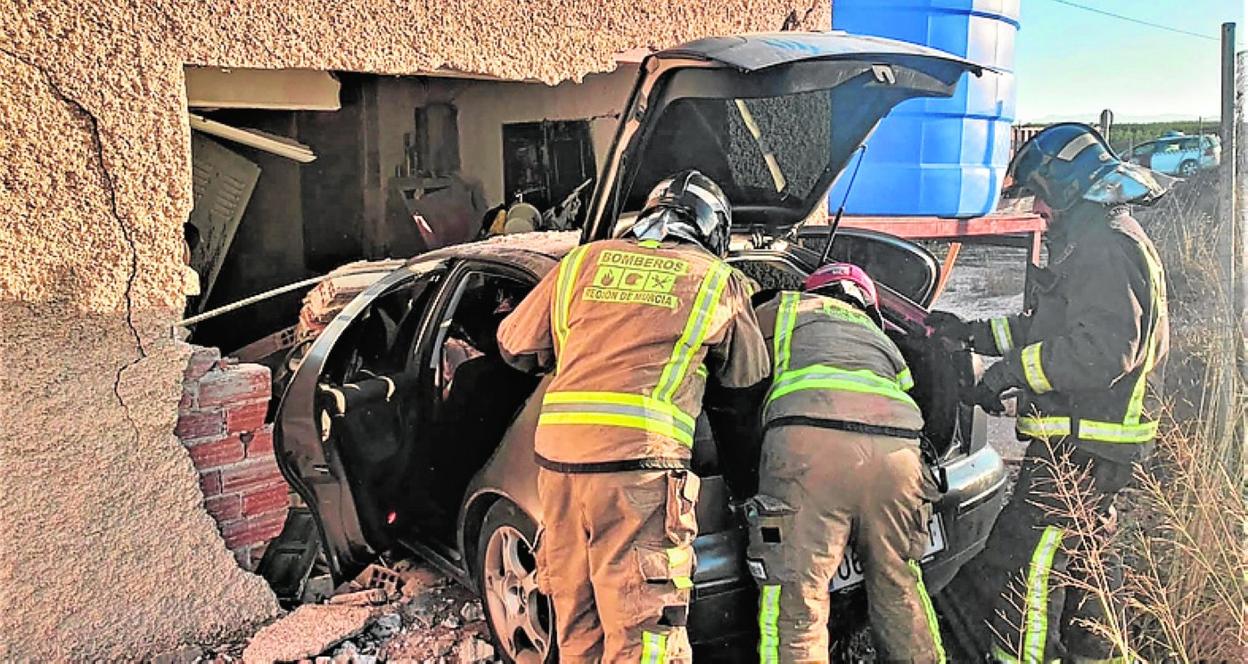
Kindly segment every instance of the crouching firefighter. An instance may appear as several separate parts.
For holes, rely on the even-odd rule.
[[[694,565],[695,508],[701,482],[690,470],[692,442],[707,380],[742,389],[761,382],[769,372],[766,347],[750,304],[748,282],[721,259],[727,254],[731,215],[728,201],[715,183],[696,171],[683,171],[658,183],[628,237],[590,243],[573,249],[500,326],[499,341],[506,361],[523,370],[554,370],[544,398],[535,439],[542,527],[536,554],[540,588],[552,597],[561,662],[690,662],[691,654],[686,625]]]
[[[983,354],[1003,357],[985,372],[971,397],[990,414],[1002,413],[1002,393],[1018,391],[1017,435],[1029,443],[1011,500],[997,519],[984,550],[960,571],[948,590],[950,622],[980,651],[1001,662],[1129,661],[1130,653],[1116,652],[1094,629],[1105,620],[1103,604],[1078,589],[1091,578],[1080,557],[1090,543],[1081,539],[1107,536],[1115,524],[1113,501],[1132,476],[1132,464],[1150,452],[1157,430],[1154,407],[1168,345],[1165,274],[1155,248],[1126,207],[1128,203],[1150,204],[1163,195],[1171,179],[1117,159],[1099,134],[1084,124],[1064,123],[1047,128],[1020,148],[1011,166],[1014,187],[1035,194],[1039,213],[1049,216],[1047,268],[1033,272],[1027,310],[1021,314],[967,322],[945,312],[933,312],[928,321],[936,333]],[[1071,528],[1076,514],[1095,515],[1095,527]],[[1121,567],[1112,559],[1106,561],[1111,584],[1121,578]]]
[[[751,529],[747,563],[760,588],[758,649],[761,662],[828,662],[829,585],[840,565],[852,533],[864,565],[870,620],[882,661],[944,662],[938,625],[918,563],[927,545],[928,502],[940,495],[922,462],[919,443],[924,418],[907,392],[914,384],[900,350],[883,332],[874,283],[862,269],[850,264],[830,264],[815,271],[805,282],[805,293],[785,292],[757,309],[759,320],[773,347],[773,378],[763,413],[764,437],[757,495],[746,506]]]

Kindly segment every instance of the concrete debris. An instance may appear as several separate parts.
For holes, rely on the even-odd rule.
[[[400,630],[402,626],[402,618],[397,613],[388,613],[380,616],[370,628],[368,633],[370,637],[379,641],[387,640],[397,634]]]
[[[305,296],[296,333],[298,339],[306,339],[314,337],[357,295],[377,280],[404,264],[402,260],[386,260],[384,261],[364,261],[348,264],[333,271]]]
[[[334,645],[361,633],[370,616],[370,610],[362,607],[339,605],[304,605],[282,618],[260,630],[252,639],[243,652],[243,661],[249,664],[299,660],[320,655]]]
[[[456,649],[457,661],[461,664],[474,664],[478,662],[487,662],[492,661],[495,655],[495,649],[491,644],[475,636],[469,636],[462,639]]]
[[[210,647],[200,661],[228,664],[235,660],[221,657],[228,647],[231,654],[243,654],[246,662],[297,661],[301,664],[375,664],[379,662],[396,662],[442,664],[494,661],[498,656],[490,644],[482,607],[471,591],[439,574],[425,563],[405,561],[383,569],[393,576],[374,573],[340,586],[341,593],[320,605],[308,604],[257,633],[244,652],[242,645]],[[362,584],[376,579],[384,587],[392,577],[395,594],[388,597],[385,588],[361,588]],[[343,614],[352,617],[348,624],[341,624]],[[331,631],[325,623],[339,624]]]
[[[477,599],[464,605],[460,611],[460,615],[466,623],[485,621],[485,614],[481,602]]]
[[[384,589],[378,588],[372,588],[370,589],[362,590],[340,594],[331,597],[326,601],[330,605],[361,606],[380,605],[385,604],[390,600],[390,596]]]
[[[359,650],[353,641],[345,641],[335,649],[332,659],[333,664],[352,664],[359,653]]]

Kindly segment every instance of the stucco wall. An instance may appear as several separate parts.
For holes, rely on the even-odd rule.
[[[511,78],[533,78],[552,83],[610,69],[616,52],[639,46],[665,46],[708,34],[828,25],[828,1],[800,5],[796,0],[737,0],[711,3],[694,0],[535,0],[519,3],[472,0],[414,3],[381,0],[243,1],[2,0],[0,21],[0,368],[0,658],[139,657],[183,642],[211,640],[273,615],[278,608],[261,580],[238,569],[205,511],[188,454],[172,435],[189,347],[174,341],[169,328],[180,312],[180,225],[191,209],[188,126],[184,114],[183,65],[319,68],[401,74],[447,68]]]

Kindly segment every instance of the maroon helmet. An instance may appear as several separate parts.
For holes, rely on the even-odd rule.
[[[815,270],[804,282],[804,291],[835,297],[855,305],[868,314],[877,324],[882,326],[882,317],[879,310],[877,292],[874,282],[862,268],[849,263],[830,263]]]

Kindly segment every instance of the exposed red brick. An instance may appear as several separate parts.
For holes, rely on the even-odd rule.
[[[221,531],[227,548],[234,550],[268,541],[281,532],[286,516],[285,509],[278,511],[266,513],[252,517],[231,521],[221,524]]]
[[[221,475],[219,471],[213,470],[205,472],[201,471],[200,482],[201,489],[205,497],[212,497],[220,494],[222,490]]]
[[[268,399],[256,401],[228,405],[226,409],[226,420],[227,432],[234,433],[252,431],[263,426],[268,407]]]
[[[273,458],[252,461],[248,461],[231,466],[222,469],[222,493],[251,492],[281,483],[285,483]]]
[[[203,347],[195,347],[189,359],[187,367],[185,371],[185,377],[187,381],[193,381],[199,378],[212,369],[220,358],[220,353],[217,348]]]
[[[224,431],[224,413],[219,409],[208,409],[210,410],[195,411],[180,413],[174,433],[182,440],[220,436]]]
[[[228,495],[226,496],[216,496],[205,499],[205,508],[208,512],[218,523],[239,518],[242,514],[242,499],[236,495]]]
[[[246,442],[246,455],[250,458],[273,458],[274,453],[273,448],[273,426],[270,424],[254,432],[252,439]]]
[[[289,487],[285,484],[274,486],[252,493],[244,494],[242,498],[242,515],[250,516],[288,507],[289,503],[288,495]]]
[[[192,384],[186,384],[184,388],[178,407],[179,412],[189,412],[195,407],[195,395]]]
[[[247,400],[267,400],[271,393],[270,378],[270,370],[265,366],[253,364],[242,364],[223,368],[209,373],[200,380],[198,388],[198,403],[201,407],[227,404]]]
[[[242,460],[246,454],[243,445],[237,434],[214,440],[207,440],[188,445],[188,449],[193,462],[197,468],[203,470],[222,466]]]

